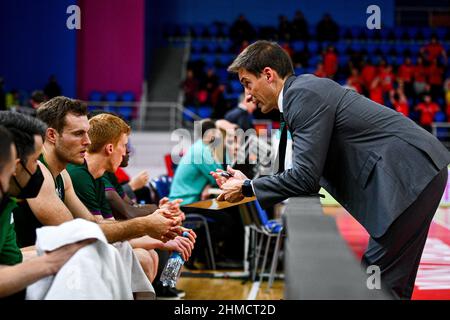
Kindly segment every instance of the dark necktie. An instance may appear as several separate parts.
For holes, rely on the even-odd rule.
[[[277,173],[280,173],[284,171],[285,157],[287,142],[287,126],[283,116],[283,113],[280,113],[280,138],[279,149],[278,154],[279,154],[278,158],[279,162],[278,171]]]

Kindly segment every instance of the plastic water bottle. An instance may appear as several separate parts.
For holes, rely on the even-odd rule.
[[[185,262],[179,252],[173,252],[169,258],[161,275],[160,280],[163,286],[169,286],[174,288],[179,277],[181,272],[181,268]],[[186,237],[188,236],[188,232],[184,232],[182,236]]]

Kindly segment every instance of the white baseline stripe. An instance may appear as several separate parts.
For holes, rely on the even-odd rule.
[[[247,298],[247,300],[255,300],[259,290],[260,286],[260,281],[257,281],[253,283],[251,290]]]

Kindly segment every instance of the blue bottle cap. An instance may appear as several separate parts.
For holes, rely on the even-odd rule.
[[[189,233],[190,232],[184,231],[182,235],[184,237],[188,237]]]

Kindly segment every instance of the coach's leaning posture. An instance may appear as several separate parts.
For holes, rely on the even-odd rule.
[[[371,237],[368,248],[363,258],[364,264],[380,266],[383,286],[397,298],[406,299],[411,298],[418,267],[430,224],[441,199],[447,179],[447,166],[450,161],[450,154],[436,138],[399,113],[376,103],[353,91],[342,87],[331,80],[318,78],[312,75],[293,76],[293,69],[291,59],[277,44],[265,41],[258,41],[245,49],[227,69],[231,72],[238,73],[240,81],[264,114],[278,107],[283,116],[279,156],[279,167],[278,174],[249,181],[241,172],[228,169],[235,176],[227,179],[213,173],[224,192],[218,197],[233,202],[254,194],[263,206],[272,205],[290,197],[314,193],[322,186],[367,229]],[[284,171],[284,155],[287,130],[291,132],[293,139],[293,168]]]

